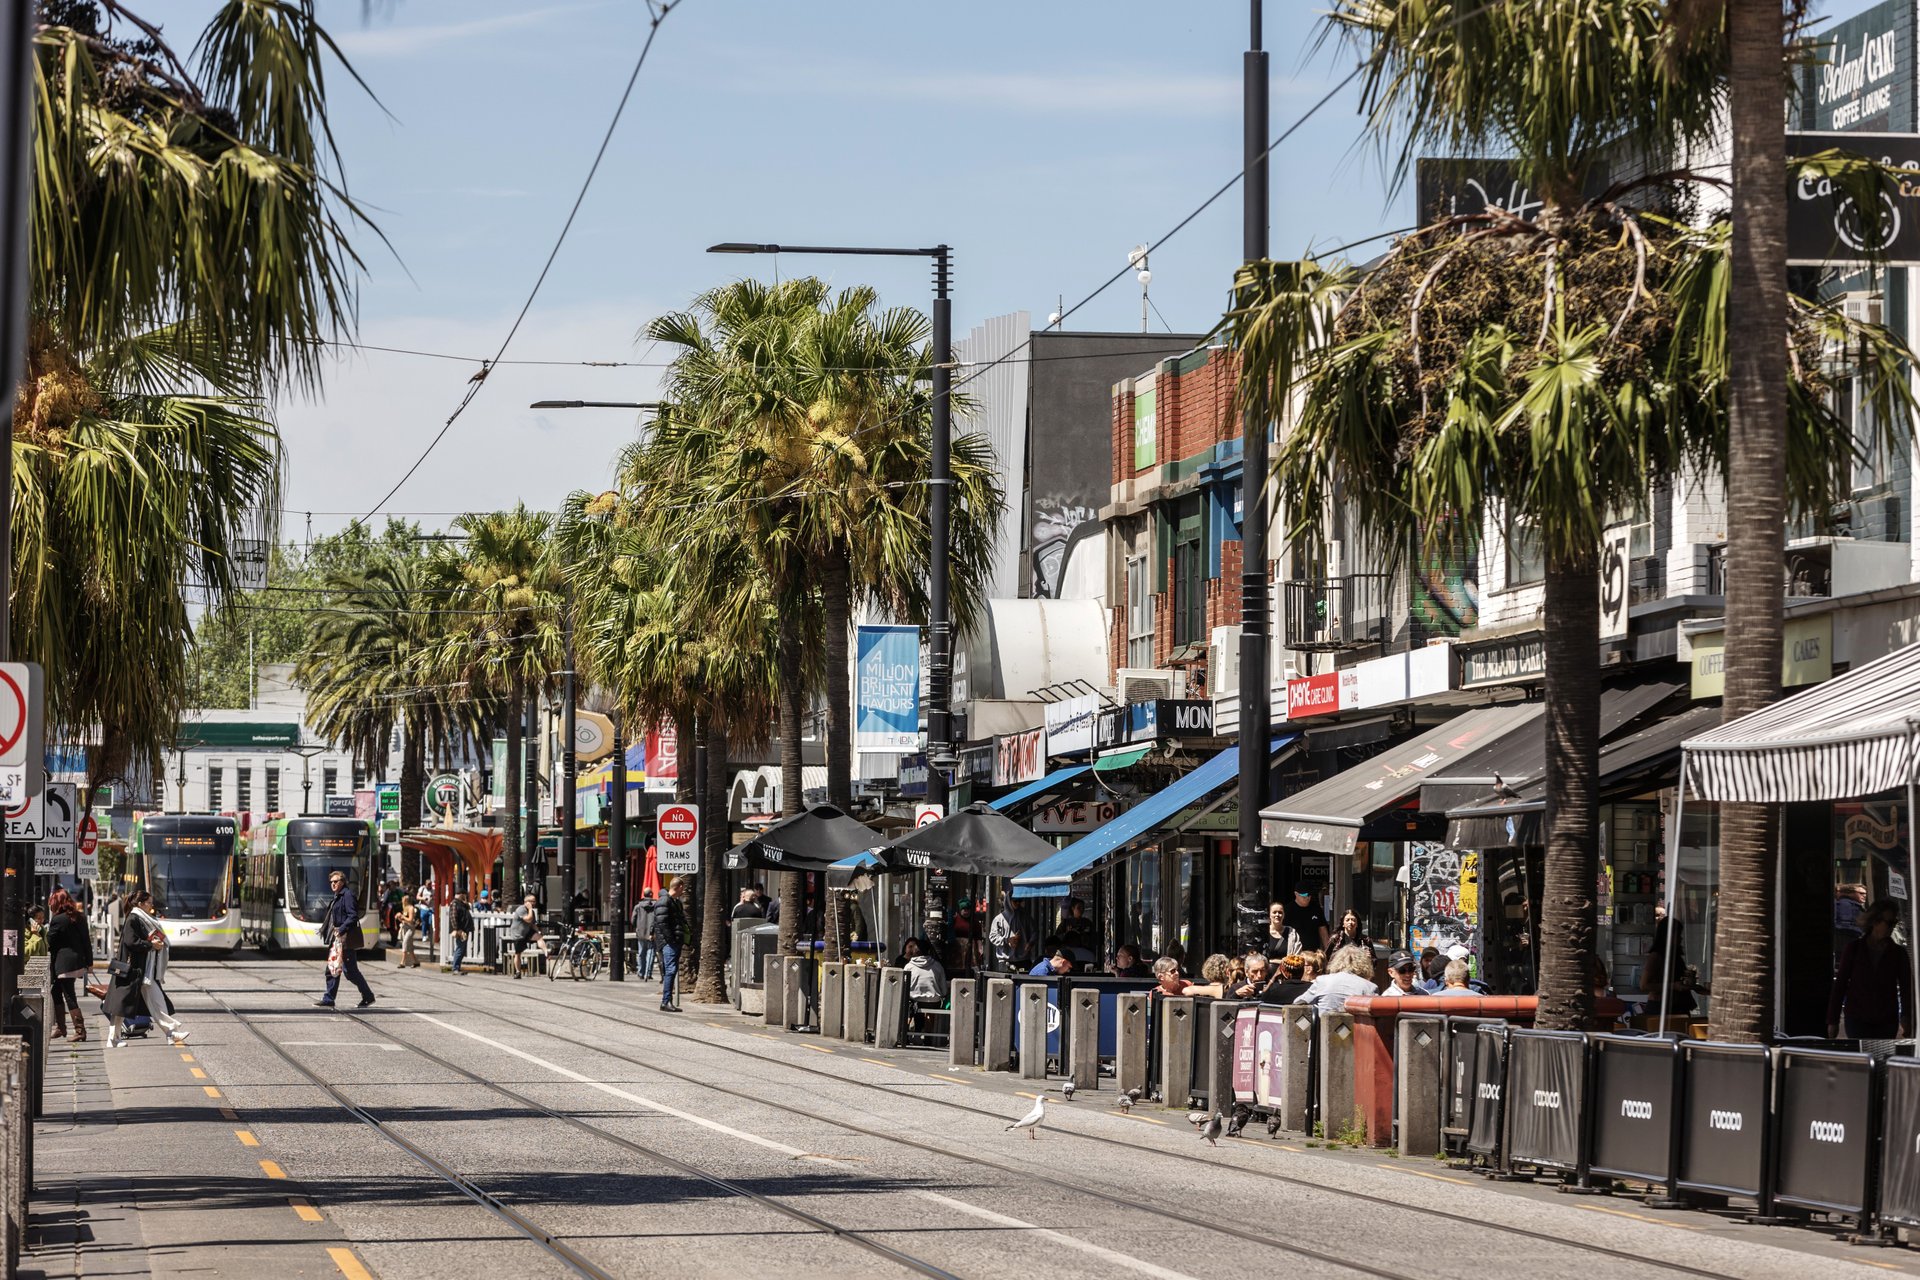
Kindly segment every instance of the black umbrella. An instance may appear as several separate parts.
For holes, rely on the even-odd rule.
[[[1059,851],[1053,846],[986,804],[977,802],[941,820],[913,830],[885,846],[881,852],[891,869],[941,869],[967,874],[1001,877],[1014,876]]]
[[[724,864],[731,870],[747,868],[778,871],[820,872],[836,861],[880,844],[877,833],[832,805],[821,805],[774,823],[751,841],[727,850]]]

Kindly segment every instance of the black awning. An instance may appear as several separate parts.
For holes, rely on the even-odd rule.
[[[746,869],[812,872],[825,871],[831,864],[882,843],[879,834],[834,806],[820,805],[771,825],[747,843],[729,848],[724,855],[724,865],[731,870]]]

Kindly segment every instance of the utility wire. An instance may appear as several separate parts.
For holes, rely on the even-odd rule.
[[[366,514],[364,519],[371,520],[420,468],[479,393],[493,364],[502,358],[526,318],[566,239],[602,162],[662,23],[680,0],[657,0],[648,0],[651,21],[648,34],[594,158],[561,230],[535,282],[513,323],[491,361],[485,362],[471,381],[458,405],[426,447],[389,490]]]

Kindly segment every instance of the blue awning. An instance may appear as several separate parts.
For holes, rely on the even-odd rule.
[[[1057,770],[1036,781],[989,802],[992,808],[1003,812],[1018,804],[1059,786],[1088,772],[1091,765],[1075,765]]]
[[[856,876],[870,872],[880,872],[886,870],[886,863],[876,852],[869,850],[850,855],[829,865],[826,873],[829,886],[837,888],[847,888]]]
[[[1121,851],[1166,825],[1170,820],[1237,780],[1239,748],[1229,747],[1159,792],[1012,880],[1012,891],[1015,898],[1066,897],[1073,877],[1108,856]],[[1270,754],[1298,741],[1297,735],[1271,739]]]

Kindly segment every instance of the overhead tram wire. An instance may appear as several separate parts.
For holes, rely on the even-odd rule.
[[[490,361],[485,362],[469,384],[459,403],[426,447],[387,492],[364,516],[363,520],[371,520],[411,478],[427,460],[484,386],[487,373],[505,354],[528,314],[564,244],[599,169],[662,24],[667,16],[682,0],[647,0],[651,21],[644,43],[593,160],[568,215],[542,268],[509,330]]]

